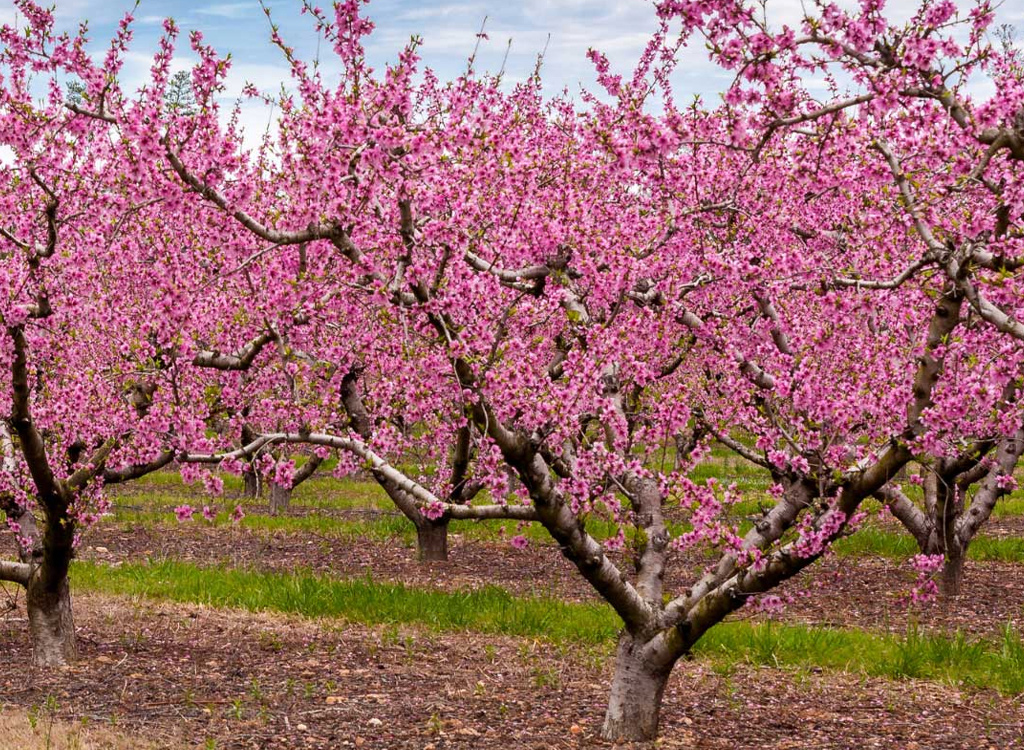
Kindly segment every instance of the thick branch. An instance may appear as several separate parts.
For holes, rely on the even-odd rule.
[[[180,179],[203,197],[231,216],[256,235],[268,242],[278,245],[290,245],[324,239],[333,240],[344,232],[334,224],[310,224],[305,230],[288,232],[284,232],[265,226],[241,209],[232,209],[228,200],[224,195],[192,174],[169,145],[164,143],[169,163]]]
[[[170,449],[161,453],[157,458],[147,463],[132,465],[122,469],[114,470],[103,470],[102,477],[104,485],[124,483],[141,477],[164,468],[174,460],[176,453]]]
[[[0,560],[0,581],[5,581],[19,584],[24,587],[28,586],[29,579],[31,574],[32,566],[26,563],[2,560]]]
[[[43,438],[33,422],[30,403],[31,397],[28,375],[27,356],[27,344],[22,327],[9,327],[8,332],[12,338],[14,346],[14,357],[12,363],[12,393],[13,399],[12,420],[13,426],[18,435],[21,449],[38,492],[40,499],[48,510],[56,510],[62,496],[59,485],[52,472],[48,459]]]
[[[965,545],[973,539],[979,529],[990,516],[999,498],[1010,492],[1013,472],[1024,450],[1024,429],[1020,429],[1013,435],[1001,441],[996,451],[995,463],[989,471],[982,485],[976,493],[967,512],[957,521],[956,535],[960,542]]]
[[[192,361],[195,366],[227,371],[236,371],[248,369],[259,354],[267,344],[278,340],[278,334],[273,331],[267,331],[260,334],[246,344],[235,353],[227,354],[210,350],[204,350],[197,353]]]
[[[930,525],[924,512],[908,497],[897,487],[891,484],[887,484],[875,493],[876,497],[887,505],[892,513],[915,539],[922,550],[926,548],[931,531]]]
[[[294,472],[292,487],[296,487],[314,475],[316,471],[322,463],[324,459],[320,455],[313,453],[305,463]]]
[[[925,219],[919,207],[915,196],[901,164],[888,144],[880,138],[873,145],[883,156],[888,164],[904,202],[905,207],[913,222],[918,233],[925,242],[930,252],[940,258],[944,253],[945,248],[936,238],[930,225]]]
[[[789,343],[788,338],[782,329],[780,319],[777,310],[766,294],[758,292],[754,296],[762,315],[770,324],[770,332],[774,343],[779,352],[788,356],[793,356],[793,352]]]
[[[93,453],[82,467],[74,472],[65,482],[68,489],[75,491],[82,489],[90,481],[101,472],[110,453],[117,446],[118,440],[111,438],[104,442],[102,446]]]
[[[218,454],[190,454],[178,458],[181,462],[217,464],[226,459],[240,459],[250,457],[269,445],[280,444],[298,444],[319,445],[347,451],[356,455],[366,461],[370,470],[379,473],[393,483],[400,489],[421,503],[445,505],[441,500],[423,486],[411,480],[378,455],[360,440],[320,433],[264,433],[251,443],[234,451]]]
[[[537,521],[538,517],[534,507],[526,505],[505,505],[495,504],[475,506],[456,503],[448,506],[446,512],[447,517],[454,519],[487,520],[493,519],[502,520]]]
[[[919,271],[934,261],[929,258],[916,261],[890,280],[872,280],[868,279],[839,277],[832,280],[831,283],[837,286],[871,290],[893,290],[898,288],[911,278]]]
[[[946,265],[947,274],[953,281],[969,302],[978,315],[992,325],[998,330],[1024,342],[1024,325],[1011,317],[1000,308],[986,299],[969,279],[960,272],[960,268],[953,260]]]
[[[773,390],[775,383],[774,377],[765,371],[739,351],[733,349],[719,336],[712,334],[712,342],[721,350],[733,359],[738,366],[742,374],[749,378],[757,387],[763,390]],[[704,321],[698,316],[687,310],[683,310],[677,316],[677,320],[697,333],[701,333],[705,326]]]

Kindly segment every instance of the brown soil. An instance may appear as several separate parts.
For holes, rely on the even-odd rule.
[[[484,750],[610,747],[596,738],[610,675],[606,654],[502,637],[344,626],[295,618],[81,595],[75,600],[83,657],[72,669],[52,674],[27,673],[21,657],[0,661],[2,707],[74,724],[87,716],[91,727],[111,726],[162,747],[464,749]],[[963,692],[937,683],[867,679],[844,674],[790,672],[774,669],[740,668],[724,677],[702,662],[683,662],[676,669],[665,698],[660,748],[731,749],[903,748],[907,750],[1000,750],[1024,747],[1024,706],[990,692]],[[13,612],[0,621],[0,652],[12,655],[27,653],[23,613]]]

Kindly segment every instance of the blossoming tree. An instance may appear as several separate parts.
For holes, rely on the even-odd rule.
[[[943,589],[951,594],[959,593],[964,554],[1000,497],[1014,488],[1013,470],[1024,448],[1019,394],[1022,361],[1020,317],[1021,218],[1020,163],[1024,155],[1024,65],[1007,28],[992,33],[995,8],[985,1],[962,8],[946,0],[922,3],[904,25],[887,21],[881,2],[863,2],[856,10],[823,3],[796,28],[775,24],[743,3],[663,2],[661,14],[681,19],[685,32],[697,31],[705,37],[714,60],[737,75],[724,97],[736,127],[732,146],[760,160],[778,146],[798,162],[788,189],[802,196],[805,216],[794,213],[791,230],[822,250],[831,249],[834,260],[820,272],[823,287],[836,284],[887,292],[910,286],[954,300],[963,324],[943,343],[945,357],[959,373],[925,414],[929,428],[913,447],[922,467],[923,502],[914,502],[897,483],[885,486],[879,493],[926,554],[944,556]],[[979,100],[969,92],[986,81],[996,94]],[[810,88],[809,80],[825,73],[826,97]]]
[[[168,254],[175,269],[213,268],[219,294],[177,290],[189,303],[168,311],[168,335],[150,344],[158,373],[181,377],[194,398],[173,396],[184,425],[172,432],[188,461],[230,466],[274,446],[302,444],[341,451],[426,518],[475,516],[536,519],[623,623],[603,734],[612,739],[651,739],[657,730],[661,699],[674,664],[723,618],[813,563],[854,521],[862,501],[882,491],[913,457],[974,438],[979,422],[951,419],[955,396],[980,373],[999,394],[1017,373],[981,367],[964,373],[946,364],[993,351],[970,314],[1012,337],[1016,328],[974,270],[1012,270],[1004,254],[947,249],[929,222],[970,215],[993,194],[959,190],[941,215],[924,216],[902,164],[916,154],[905,123],[959,124],[947,96],[907,87],[905,69],[886,88],[888,60],[903,49],[919,64],[925,47],[970,67],[993,58],[980,39],[991,18],[982,11],[966,21],[966,47],[949,37],[952,14],[929,2],[906,27],[889,25],[871,2],[853,17],[828,3],[802,22],[809,43],[786,30],[771,34],[738,2],[664,2],[665,23],[628,82],[614,75],[602,55],[592,55],[611,103],[542,99],[536,78],[506,90],[496,78],[468,74],[447,84],[417,67],[417,40],[379,75],[365,63],[361,39],[373,29],[353,1],[335,3],[333,18],[306,7],[343,66],[339,82],[328,84],[273,34],[291,65],[295,92],[280,99],[280,127],[255,154],[245,151],[235,122],[221,123],[213,101],[228,65],[193,35],[195,112],[187,117],[161,107],[176,28],[169,22],[148,90],[137,107],[106,77],[75,64],[86,85],[82,105],[69,110],[99,127],[116,126],[133,159],[125,172],[144,198],[161,202],[160,227],[182,214],[203,229]],[[739,420],[775,469],[778,501],[746,534],[722,519],[735,489],[688,481],[683,465],[664,467],[656,457],[669,441],[698,456],[705,428],[728,440],[731,420]],[[743,71],[722,109],[676,108],[669,86],[668,18],[682,17],[686,34],[707,33],[716,58]],[[256,403],[256,438],[238,450],[200,433],[210,414],[195,407],[212,385],[208,366],[218,367],[213,393],[225,405],[237,399],[241,369],[270,383],[274,396]],[[411,443],[434,446],[434,458],[458,456],[462,443],[472,444],[473,478],[489,489],[487,503],[453,501],[455,475],[401,464]],[[821,49],[871,93],[816,102],[800,83],[818,64],[790,50]],[[701,545],[715,554],[709,568],[681,583],[664,580],[679,549]],[[665,518],[677,505],[693,528],[673,538]],[[595,539],[587,523],[600,516],[619,526],[611,539]],[[1004,124],[998,162],[1013,177]],[[158,387],[149,413],[177,390]],[[999,439],[1018,429],[1011,417]]]
[[[275,36],[292,65],[297,98],[281,101],[280,134],[258,176],[179,154],[180,134],[169,128],[162,144],[184,187],[233,218],[260,240],[283,247],[303,245],[338,289],[309,312],[356,339],[372,320],[375,339],[402,342],[401,357],[369,357],[414,397],[399,406],[440,432],[470,422],[479,433],[480,475],[496,498],[527,507],[624,623],[604,731],[609,738],[650,738],[656,731],[660,699],[673,665],[704,633],[751,598],[801,571],[847,530],[862,501],[881,491],[935,431],[932,427],[949,337],[961,327],[964,294],[957,286],[866,282],[865,273],[889,270],[908,250],[875,234],[836,266],[835,236],[817,230],[841,206],[807,199],[797,188],[814,183],[813,153],[776,136],[782,125],[728,108],[721,111],[677,110],[666,92],[663,115],[644,114],[643,102],[657,86],[665,93],[661,35],[650,45],[632,81],[623,83],[595,53],[600,80],[615,101],[581,110],[567,101],[542,102],[533,81],[505,93],[496,80],[470,75],[442,85],[428,71],[417,84],[415,42],[379,77],[364,63],[360,38],[372,29],[352,2],[336,4],[334,19],[309,10],[344,64],[340,83],[330,88]],[[652,454],[664,443],[736,405],[777,469],[780,498],[746,535],[719,520],[720,509],[736,494],[715,484],[697,487],[678,472],[659,470]],[[445,512],[454,507],[423,478],[401,471],[390,432],[322,419],[319,428],[264,434],[232,459],[271,443],[309,443],[352,452],[422,506]],[[717,547],[718,560],[687,587],[667,593],[663,580],[673,549],[698,544]],[[806,431],[795,439],[765,411],[770,403],[834,423],[841,440],[825,446]],[[665,505],[682,501],[694,530],[672,540],[665,523]],[[819,142],[835,155],[866,137],[862,130],[834,127]],[[239,143],[212,123],[203,155],[240,153]],[[602,543],[587,532],[587,519],[603,514],[622,526],[620,534]],[[807,99],[791,101],[797,123],[822,122]],[[632,577],[609,553],[628,545]],[[514,469],[522,488],[509,494],[501,466]],[[914,95],[897,93],[887,106],[914,108]],[[689,12],[680,4],[665,4],[665,15]],[[217,73],[212,52],[199,69]],[[881,364],[875,372],[856,367],[862,360]]]

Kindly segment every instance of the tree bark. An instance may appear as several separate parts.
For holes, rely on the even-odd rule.
[[[642,658],[643,644],[625,631],[620,637],[616,655],[615,668],[607,710],[601,734],[603,738],[612,742],[653,741],[657,736],[663,694],[673,665],[661,666],[650,664]]]
[[[950,599],[958,597],[961,593],[964,563],[964,549],[946,549],[940,584],[940,591],[943,599]]]
[[[448,560],[448,535],[449,519],[445,518],[434,520],[424,518],[416,524],[417,534],[418,559],[422,562],[443,562]]]
[[[65,666],[77,658],[77,647],[69,582],[66,574],[48,585],[46,579],[53,577],[43,575],[41,565],[33,573],[28,584],[26,598],[30,633],[33,649],[33,666],[50,668]]]
[[[282,486],[275,483],[270,483],[270,488],[269,509],[270,515],[278,515],[282,510],[286,510],[289,506],[292,492],[291,488]]]
[[[251,499],[255,499],[259,497],[259,478],[254,470],[244,472],[243,476],[244,482],[244,497]]]

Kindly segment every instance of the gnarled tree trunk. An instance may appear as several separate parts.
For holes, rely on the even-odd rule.
[[[422,562],[431,562],[448,561],[448,537],[449,519],[445,518],[433,520],[422,517],[416,524],[417,532],[418,559]]]
[[[245,498],[250,499],[256,499],[260,496],[261,481],[255,461],[249,458],[243,475],[244,487],[243,493]],[[241,431],[241,440],[243,445],[251,444],[257,437],[257,433],[247,424],[243,424]]]
[[[270,484],[269,511],[271,515],[277,515],[282,511],[288,509],[291,499],[292,489],[272,482]]]
[[[966,550],[958,544],[946,549],[940,583],[940,591],[943,598],[951,598],[958,597],[961,593],[964,565],[964,561]]]
[[[77,649],[70,589],[66,572],[61,576],[54,573],[47,575],[43,573],[45,566],[38,566],[28,582],[26,598],[30,633],[33,649],[33,665],[40,667],[56,667],[65,666],[77,658]]]
[[[312,477],[324,459],[318,455],[314,454],[294,473],[291,486],[287,487],[270,482],[271,489],[269,503],[271,515],[276,515],[281,511],[287,509],[289,506],[293,490],[308,479]]]
[[[601,733],[605,739],[615,742],[654,740],[657,736],[662,699],[673,665],[653,665],[643,655],[644,644],[626,632],[620,636],[615,659],[615,668],[608,705]]]

